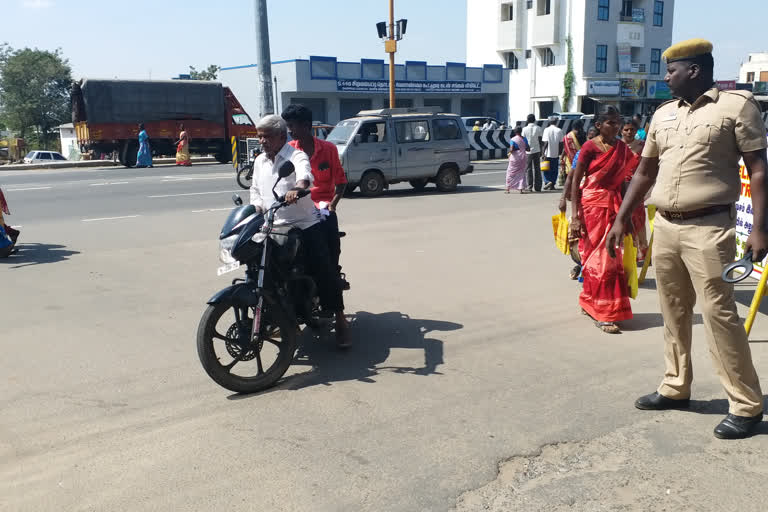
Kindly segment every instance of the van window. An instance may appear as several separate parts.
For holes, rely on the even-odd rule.
[[[418,121],[401,121],[396,123],[397,141],[400,143],[405,143],[424,142],[430,140],[429,123],[425,120]]]
[[[453,119],[435,119],[434,124],[435,140],[453,140],[461,138],[461,132],[458,123]]]
[[[358,133],[361,135],[361,143],[367,143],[386,142],[386,122],[368,122],[362,125]]]

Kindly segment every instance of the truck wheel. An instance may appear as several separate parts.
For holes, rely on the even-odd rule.
[[[452,192],[456,190],[459,182],[459,175],[458,170],[454,167],[446,167],[439,171],[436,178],[436,185],[438,190],[442,192]]]
[[[385,184],[383,176],[377,171],[368,171],[363,174],[359,185],[361,194],[366,197],[374,197],[379,195],[384,191]]]
[[[218,151],[215,153],[214,157],[217,162],[224,164],[230,163],[232,159],[231,157],[231,153],[226,146],[220,146]]]
[[[423,190],[426,186],[428,182],[428,178],[422,178],[418,179],[410,180],[409,183],[414,189],[418,191]]]

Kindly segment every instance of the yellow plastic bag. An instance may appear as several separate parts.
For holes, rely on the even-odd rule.
[[[632,299],[636,299],[638,292],[638,285],[637,264],[636,260],[637,256],[637,249],[634,247],[632,235],[628,235],[624,237],[623,248],[623,266],[628,282],[629,295]]]
[[[552,221],[553,231],[557,249],[566,255],[570,254],[569,253],[568,232],[569,224],[564,212],[562,212],[552,217]]]

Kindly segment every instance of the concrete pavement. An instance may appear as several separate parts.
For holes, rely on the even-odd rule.
[[[229,281],[215,276],[218,232],[235,186],[232,172],[225,166],[144,170],[1,176],[13,213],[9,221],[23,225],[20,254],[0,263],[0,310],[3,314],[0,409],[0,510],[347,510],[351,511],[478,510],[663,510],[719,510],[724,505],[755,506],[757,484],[768,469],[764,456],[768,435],[726,444],[710,434],[724,412],[723,393],[708,360],[700,316],[695,327],[695,412],[648,413],[631,407],[636,395],[654,390],[662,371],[662,329],[652,277],[633,304],[635,316],[619,337],[602,334],[577,311],[578,285],[566,278],[571,261],[554,251],[550,225],[556,194],[503,195],[503,166],[486,163],[455,195],[399,188],[377,199],[347,198],[338,210],[345,232],[342,260],[353,286],[346,299],[356,347],[345,353],[307,339],[286,379],[274,389],[255,396],[233,396],[207,379],[197,359],[193,337],[206,300]],[[768,319],[760,314],[751,336],[758,371],[768,368]],[[749,302],[751,284],[740,285],[739,300]]]

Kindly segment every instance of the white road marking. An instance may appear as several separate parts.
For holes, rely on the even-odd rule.
[[[43,186],[41,187],[34,187],[22,188],[10,189],[12,188],[6,189],[6,190],[10,192],[13,191],[24,191],[41,190],[45,190],[53,188],[50,186]]]
[[[198,210],[193,210],[192,213],[213,212],[229,210],[230,210],[235,207],[233,206],[234,207],[221,208],[217,208]]]
[[[98,186],[117,185],[127,184],[130,182],[107,182],[103,183],[97,183],[89,184],[89,186]]]
[[[476,172],[469,174],[462,175],[462,178],[476,177],[476,176],[488,174],[500,174],[505,173],[508,171],[505,170],[501,171],[494,171]]]
[[[182,182],[187,181],[210,180],[231,179],[235,178],[229,174],[225,176],[217,176],[195,177],[183,177],[162,179],[161,182]]]
[[[236,193],[242,191],[215,191],[213,192],[204,192],[188,193],[172,194],[156,195],[146,196],[149,198],[158,198],[179,197],[187,196],[208,195],[213,194]]]
[[[132,218],[140,217],[140,215],[130,215],[128,216],[120,216],[114,217],[98,218],[86,219],[82,219],[82,222],[93,222],[97,221],[114,220]]]

